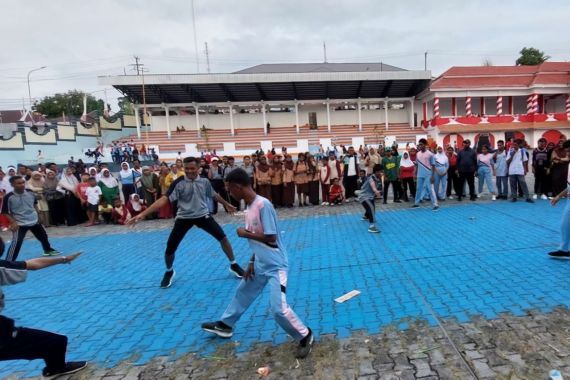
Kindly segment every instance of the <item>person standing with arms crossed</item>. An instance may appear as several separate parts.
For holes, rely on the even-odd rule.
[[[178,208],[174,225],[166,245],[165,256],[166,271],[161,282],[161,288],[171,287],[175,274],[173,266],[176,250],[186,234],[193,226],[197,226],[218,240],[230,263],[230,272],[239,278],[243,278],[244,270],[236,263],[232,247],[223,230],[210,214],[208,200],[212,198],[223,205],[229,212],[234,212],[236,208],[214,192],[208,179],[202,178],[198,175],[199,165],[199,159],[192,157],[186,157],[183,162],[183,166],[185,175],[176,179],[172,184],[166,194],[160,198],[144,211],[127,221],[127,224],[134,224],[160,209],[168,202],[177,202]]]

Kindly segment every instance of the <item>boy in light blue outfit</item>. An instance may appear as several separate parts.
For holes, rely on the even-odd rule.
[[[552,206],[555,206],[562,198],[566,198],[566,206],[562,216],[561,227],[561,242],[559,250],[549,253],[550,257],[563,258],[570,258],[570,200],[567,198],[570,193],[570,171],[569,169],[567,179],[567,187],[559,194],[554,198],[551,201]],[[570,140],[566,140],[563,146],[565,150],[567,157],[570,157]]]
[[[415,203],[412,207],[420,207],[419,204],[424,194],[424,188],[429,195],[433,207],[433,211],[437,211],[439,207],[436,195],[434,190],[435,174],[434,176],[435,166],[435,161],[434,154],[426,149],[427,140],[422,138],[418,142],[418,150],[415,163],[417,168],[416,172],[417,180],[417,187]]]
[[[241,167],[233,170],[226,178],[230,194],[237,200],[244,200],[247,206],[245,221],[245,228],[238,228],[237,233],[239,237],[248,239],[249,245],[253,252],[250,262],[232,300],[219,321],[203,323],[201,329],[224,338],[230,338],[233,334],[233,328],[242,315],[261,293],[267,284],[270,288],[270,299],[271,311],[276,322],[294,339],[299,343],[296,354],[296,358],[304,358],[310,353],[314,340],[312,331],[299,318],[287,303],[286,298],[286,292],[288,269],[287,253],[282,240],[275,210],[270,201],[256,194],[252,188],[248,174]]]
[[[508,174],[507,157],[507,153],[505,149],[505,145],[503,140],[499,140],[497,143],[498,150],[493,154],[493,160],[495,169],[496,181],[497,192],[498,194],[497,199],[508,199]]]

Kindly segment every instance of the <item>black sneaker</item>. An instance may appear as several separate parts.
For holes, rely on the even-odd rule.
[[[399,199],[395,200],[394,199],[394,203],[401,203],[403,202]]]
[[[364,216],[362,216],[361,220],[364,221],[368,221],[368,217]]]
[[[243,278],[244,274],[244,270],[236,263],[230,265],[229,271],[234,274],[237,278]]]
[[[160,287],[165,289],[170,287],[172,284],[173,280],[175,276],[175,270],[173,269],[170,271],[166,271],[164,274]]]
[[[311,351],[314,343],[314,336],[311,329],[309,327],[309,333],[306,337],[301,340],[297,349],[296,356],[296,358],[301,359],[303,359],[307,357]]]
[[[528,203],[535,203],[535,201],[533,199],[529,198],[527,198],[526,201]]]
[[[548,254],[549,256],[559,258],[570,258],[570,252],[566,251],[558,250],[559,251],[549,252]]]
[[[419,208],[420,207],[419,204],[415,204],[411,207],[414,208]]]
[[[55,256],[60,255],[60,252],[54,249],[50,249],[45,251],[44,250],[43,256]]]
[[[66,375],[78,372],[86,367],[87,363],[86,361],[81,361],[77,362],[67,362],[64,368],[57,370],[49,370],[46,368],[43,369],[42,374],[42,379],[54,379],[60,376]]]
[[[204,331],[212,333],[217,335],[223,338],[230,338],[233,336],[233,332],[232,328],[220,321],[216,321],[218,322],[211,322],[203,323],[201,326]]]
[[[517,198],[513,198],[512,197],[511,202],[517,202]]]

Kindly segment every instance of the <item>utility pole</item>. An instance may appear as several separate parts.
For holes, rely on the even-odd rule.
[[[138,77],[141,73],[142,68],[144,65],[140,63],[139,64],[140,59],[138,56],[134,56],[135,62],[134,64],[129,64],[134,68],[131,70],[136,71]]]
[[[428,51],[425,51],[424,56],[424,71],[427,71],[427,63]]]
[[[323,41],[323,47],[324,59],[324,63],[328,63],[327,60],[326,42],[327,41]]]
[[[207,65],[207,71],[209,75],[210,73],[210,66],[209,55],[208,44],[209,43],[205,42],[205,53]]]
[[[191,0],[192,21],[193,30],[194,44],[195,51],[196,67],[197,73],[201,72],[200,71],[199,60],[198,48],[197,37],[196,26],[195,13],[194,0]]]

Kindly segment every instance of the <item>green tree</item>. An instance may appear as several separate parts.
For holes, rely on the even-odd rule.
[[[122,111],[124,115],[133,115],[135,114],[134,107],[133,103],[126,97],[120,97],[117,99],[118,103],[119,111]]]
[[[516,61],[516,65],[537,65],[541,64],[550,59],[550,56],[546,56],[544,52],[532,47],[528,48],[524,47],[520,52],[520,57]]]
[[[64,112],[66,116],[80,117],[83,113],[83,101],[85,94],[84,92],[76,90],[71,90],[66,93],[59,93],[52,96],[45,97],[40,101],[35,103],[36,110],[50,118],[60,117]],[[89,94],[87,94],[87,113],[97,110],[102,113],[104,106],[104,101],[96,98]]]

